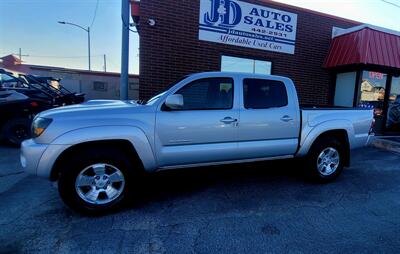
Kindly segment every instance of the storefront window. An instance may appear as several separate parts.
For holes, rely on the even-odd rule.
[[[338,73],[336,77],[336,85],[335,90],[334,105],[336,106],[349,107],[353,107],[355,89],[354,84],[355,86],[356,80],[357,72],[348,72],[344,73]]]
[[[221,61],[221,71],[232,72],[243,72],[248,73],[263,74],[270,75],[271,71],[272,63],[267,61],[263,61],[252,59],[227,56],[222,56]]]
[[[389,104],[387,117],[387,121],[386,125],[387,131],[393,132],[400,133],[400,77],[393,77],[392,80],[390,93],[389,98]]]

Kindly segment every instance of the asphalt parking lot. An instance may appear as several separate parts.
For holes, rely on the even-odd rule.
[[[142,201],[129,205],[117,213],[100,217],[85,217],[71,211],[63,205],[53,184],[44,179],[27,175],[20,170],[18,149],[0,147],[0,252],[16,253],[20,252],[71,253],[89,252],[104,253],[316,253],[397,253],[400,248],[400,155],[371,148],[354,151],[352,158],[352,167],[346,170],[336,182],[325,185],[314,184],[304,181],[298,172],[296,163],[288,161],[169,171],[153,175],[146,181]]]

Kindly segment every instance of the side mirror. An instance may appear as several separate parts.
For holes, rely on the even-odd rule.
[[[165,104],[168,108],[173,109],[180,109],[184,106],[184,102],[183,97],[181,94],[172,94],[174,95],[169,95],[166,99]]]

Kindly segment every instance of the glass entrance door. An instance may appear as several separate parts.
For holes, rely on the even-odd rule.
[[[361,85],[360,83],[357,102],[357,106],[363,108],[368,108],[374,110],[374,115],[376,123],[374,132],[379,134],[383,133],[385,125],[384,109],[385,92],[386,88],[387,74],[377,72],[367,71],[363,71],[362,74]]]
[[[400,133],[400,77],[392,77],[391,87],[390,92],[388,104],[388,108],[386,126],[386,133],[390,135],[391,134],[399,135]]]

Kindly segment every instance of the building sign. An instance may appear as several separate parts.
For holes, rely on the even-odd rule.
[[[369,77],[372,79],[377,79],[382,80],[384,78],[384,74],[383,73],[375,72],[370,71],[369,73]]]
[[[199,39],[201,40],[246,47],[285,53],[294,54],[296,37],[297,21],[297,14],[287,12],[258,5],[248,3],[236,0],[200,0],[199,33]]]

